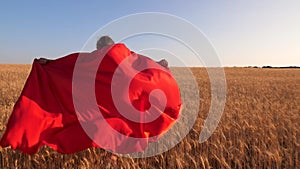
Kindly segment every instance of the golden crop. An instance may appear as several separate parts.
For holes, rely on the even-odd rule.
[[[119,157],[101,149],[91,148],[84,151],[73,154],[60,154],[47,147],[42,147],[37,154],[31,156],[6,148],[0,149],[0,168],[151,168],[155,169],[160,168],[300,168],[300,69],[271,69],[249,68],[225,68],[227,84],[227,98],[224,112],[220,122],[217,128],[211,137],[205,143],[199,144],[199,135],[209,110],[210,102],[210,83],[205,68],[190,68],[197,80],[200,93],[200,107],[198,117],[192,129],[186,137],[177,145],[172,149],[159,155],[153,157],[136,159],[125,157]],[[6,127],[5,126],[14,104],[18,98],[30,70],[30,65],[0,65],[0,135],[1,137]],[[172,70],[176,76],[179,84],[181,88],[186,88],[193,90],[184,80],[184,75],[179,68],[173,68]]]

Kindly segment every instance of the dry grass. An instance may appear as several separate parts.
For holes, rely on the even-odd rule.
[[[187,136],[177,145],[172,149],[162,154],[150,158],[134,159],[130,158],[113,156],[104,150],[92,148],[84,151],[73,154],[65,155],[57,153],[44,146],[37,154],[31,156],[25,155],[18,151],[14,151],[9,148],[5,148],[0,151],[0,168],[300,168],[300,69],[266,69],[244,68],[225,68],[227,83],[227,100],[224,113],[218,127],[210,139],[201,145],[198,141],[200,132],[209,109],[210,99],[210,86],[206,71],[204,68],[193,68],[192,70],[199,84],[199,89],[201,93],[201,98],[199,115],[193,128]],[[3,134],[7,120],[12,110],[13,105],[18,98],[30,69],[30,65],[0,65],[0,136]],[[182,87],[190,87],[183,82],[179,82]],[[174,73],[180,74],[180,70],[174,69]]]

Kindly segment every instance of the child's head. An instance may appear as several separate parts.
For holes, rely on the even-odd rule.
[[[114,41],[108,36],[102,36],[97,42],[97,46],[96,44],[97,49],[100,49],[105,46],[109,45],[113,45],[114,43]]]

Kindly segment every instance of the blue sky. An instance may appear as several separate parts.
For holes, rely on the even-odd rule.
[[[240,66],[255,65],[260,66],[264,65],[281,66],[295,65],[300,67],[300,1],[274,1],[268,0],[258,1],[220,1],[173,1],[169,0],[163,1],[122,1],[113,0],[104,2],[98,1],[91,1],[87,2],[81,1],[12,1],[0,1],[0,63],[30,63],[37,57],[57,58],[73,52],[79,51],[91,35],[106,24],[123,16],[136,13],[147,12],[162,12],[171,14],[185,19],[193,24],[204,33],[214,46],[219,56],[221,62],[223,66]],[[131,43],[140,43],[138,38]],[[186,60],[190,59],[192,64],[192,58],[186,56]],[[119,29],[130,29],[130,26]],[[128,46],[134,49],[134,45]],[[170,63],[176,63],[171,60]]]

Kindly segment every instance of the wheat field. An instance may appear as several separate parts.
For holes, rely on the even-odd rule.
[[[34,155],[27,155],[17,150],[13,150],[9,148],[2,148],[0,151],[0,168],[135,168],[156,168],[250,168],[300,168],[300,69],[272,69],[250,68],[225,68],[227,87],[227,98],[225,108],[220,122],[217,128],[211,137],[205,142],[201,144],[198,142],[200,132],[203,126],[209,110],[211,96],[210,95],[210,82],[205,68],[190,68],[198,83],[199,91],[201,92],[199,113],[196,121],[188,135],[177,145],[168,151],[153,157],[143,158],[136,158],[120,157],[112,154],[102,149],[91,148],[74,154],[61,154],[54,151],[47,147],[43,147]],[[6,124],[14,104],[19,96],[30,70],[31,65],[0,65],[0,137],[6,129]],[[181,88],[189,88],[189,84],[186,84],[179,79],[185,75],[179,69],[173,68],[172,71],[179,77],[178,82]]]

